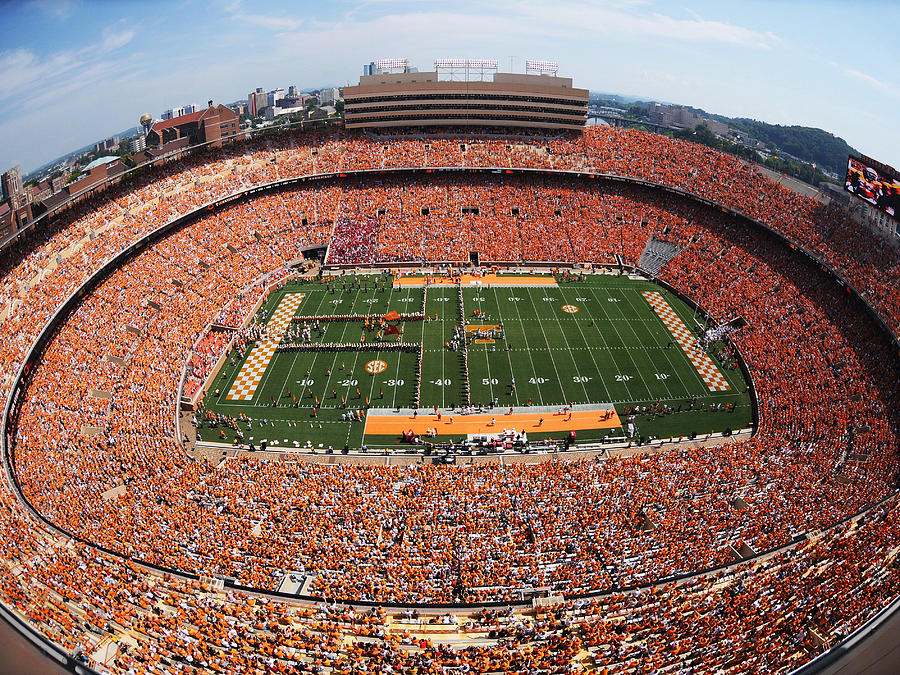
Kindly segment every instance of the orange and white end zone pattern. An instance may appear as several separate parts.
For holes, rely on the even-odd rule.
[[[292,293],[284,296],[267,324],[269,338],[259,342],[253,349],[240,371],[226,396],[226,400],[239,401],[248,401],[253,399],[257,388],[286,330],[306,294],[300,293]]]
[[[711,391],[727,391],[731,389],[726,379],[708,354],[699,347],[696,338],[669,304],[659,292],[651,291],[645,291],[641,293],[662,321],[698,372],[705,383]]]

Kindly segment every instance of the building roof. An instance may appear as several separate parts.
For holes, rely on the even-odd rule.
[[[111,178],[121,174],[125,172],[127,168],[124,163],[120,162],[119,163],[108,166],[107,173],[107,177]]]
[[[105,157],[100,157],[94,160],[84,167],[83,171],[89,171],[94,168],[101,165],[105,164],[109,164],[116,161],[121,158],[114,156],[103,156]]]
[[[159,133],[166,129],[177,127],[190,123],[197,122],[214,113],[220,116],[225,115],[227,119],[228,115],[237,116],[233,110],[223,105],[219,104],[193,113],[168,120],[160,121],[153,124],[150,129]]]
[[[165,129],[181,126],[181,125],[197,121],[206,113],[208,109],[203,110],[173,118],[169,120],[165,120],[154,123],[151,127],[151,130],[159,132]]]
[[[48,197],[43,203],[45,208],[50,211],[56,208],[68,200],[70,197],[69,193],[64,189]]]
[[[166,143],[161,146],[154,148],[148,148],[146,151],[146,155],[150,158],[154,159],[170,152],[188,147],[190,140],[188,137],[182,137]]]

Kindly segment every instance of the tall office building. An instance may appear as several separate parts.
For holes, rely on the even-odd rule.
[[[335,101],[341,100],[340,90],[336,88],[326,88],[319,91],[319,101],[321,105],[334,105]]]
[[[247,104],[247,114],[252,117],[258,117],[259,111],[266,107],[268,100],[268,94],[261,88],[256,88],[255,92],[248,93]]]

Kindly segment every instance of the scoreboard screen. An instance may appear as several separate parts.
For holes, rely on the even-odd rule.
[[[848,168],[845,183],[845,189],[849,192],[864,200],[895,218],[900,218],[900,178],[894,169],[867,158],[860,158],[850,157],[848,161]]]

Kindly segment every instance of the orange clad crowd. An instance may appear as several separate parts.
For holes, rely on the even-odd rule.
[[[898,467],[897,352],[868,315],[817,266],[771,237],[692,200],[651,189],[548,175],[434,175],[353,179],[273,193],[211,213],[139,253],[86,297],[53,338],[23,392],[14,440],[16,477],[26,498],[53,524],[112,553],[60,538],[27,515],[7,487],[0,492],[0,520],[9,536],[0,546],[0,597],[65,649],[91,649],[108,633],[139,636],[114,659],[117,672],[317,672],[324,666],[348,673],[374,669],[429,673],[448,667],[511,672],[562,672],[595,667],[614,672],[691,662],[703,670],[783,670],[809,659],[897,595],[900,575],[892,557],[900,511],[893,498],[852,526],[845,519],[895,492]],[[721,320],[743,315],[748,324],[733,338],[755,378],[762,425],[750,442],[604,461],[586,460],[523,465],[377,467],[300,465],[241,460],[213,467],[187,458],[177,445],[172,412],[184,365],[197,369],[193,389],[227,345],[209,323],[241,327],[263,291],[306,246],[331,242],[328,262],[356,265],[404,260],[466,260],[471,249],[490,260],[612,262],[614,253],[635,264],[650,236],[670,241],[682,249],[659,275]],[[562,138],[425,138],[286,134],[170,164],[73,210],[18,245],[2,263],[0,346],[4,397],[25,354],[49,316],[103,261],[146,232],[215,198],[258,184],[307,173],[415,166],[517,167],[614,173],[678,187],[749,214],[807,246],[862,290],[896,333],[900,317],[896,253],[874,244],[840,213],[775,185],[751,166],[708,149],[638,132],[608,129]],[[305,609],[232,590],[219,594],[173,575],[157,577],[118,556],[190,573],[234,578],[239,586],[273,590],[289,569],[310,577],[310,594],[340,601],[455,602],[508,601],[536,588],[560,594],[612,591],[596,600],[570,601],[552,610],[473,616],[461,634],[490,638],[477,646],[447,646],[410,636],[403,624],[343,607]],[[819,530],[824,534],[763,562],[630,594],[616,590],[688,575],[734,561],[737,550],[767,551]]]

